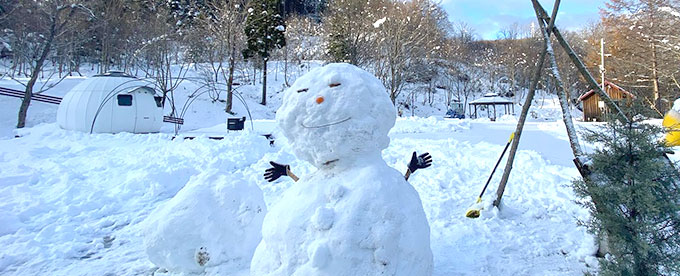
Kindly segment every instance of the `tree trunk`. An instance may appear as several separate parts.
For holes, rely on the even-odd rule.
[[[21,128],[25,127],[26,118],[27,114],[27,111],[31,101],[33,87],[37,78],[37,74],[31,76],[31,78],[28,83],[26,87],[24,97],[21,104],[18,115],[18,122],[16,128]]]
[[[266,95],[267,77],[267,64],[268,58],[264,58],[263,61],[263,73],[262,71],[263,77],[263,81],[262,96],[262,100],[261,104],[266,106]]]
[[[233,90],[233,79],[235,63],[235,48],[233,45],[232,47],[229,64],[229,74],[227,86],[226,108],[225,109],[226,112],[232,114]]]
[[[57,20],[58,16],[56,16],[51,19],[50,32],[45,42],[45,45],[31,73],[31,77],[26,86],[23,100],[19,110],[18,117],[17,128],[21,128],[25,127],[27,113],[31,100],[33,92],[33,88],[42,69],[44,63],[52,47],[52,44],[57,31]]]
[[[284,82],[287,88],[291,86],[289,83],[288,78],[288,48],[286,45],[284,53]]]

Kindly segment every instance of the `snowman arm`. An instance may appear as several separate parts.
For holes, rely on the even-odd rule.
[[[290,172],[290,166],[287,166],[286,168],[286,172],[287,176],[291,177],[296,183],[299,179],[291,170]]]
[[[411,174],[411,173],[410,169],[407,169],[407,170],[404,177],[405,177],[405,179],[407,182],[409,178]]]

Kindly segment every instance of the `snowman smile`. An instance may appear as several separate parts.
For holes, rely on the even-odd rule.
[[[326,127],[339,124],[347,121],[351,119],[351,117],[347,117],[347,118],[334,122],[320,125],[316,126],[307,126],[303,121],[301,124],[302,127],[310,129],[313,128],[319,128]]]

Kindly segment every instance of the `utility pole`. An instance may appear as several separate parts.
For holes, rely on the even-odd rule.
[[[605,89],[605,74],[606,68],[605,70],[604,56],[605,58],[604,49],[604,38],[601,38],[601,63],[599,67],[601,74],[601,86],[603,91],[607,91]]]

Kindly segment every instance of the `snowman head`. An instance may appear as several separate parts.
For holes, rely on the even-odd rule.
[[[395,109],[380,81],[371,74],[353,65],[342,63],[335,63],[314,69],[297,79],[293,85],[285,91],[283,102],[276,115],[276,119],[284,134],[288,139],[298,157],[311,163],[318,168],[331,165],[337,161],[350,162],[361,156],[378,154],[389,145],[388,133],[395,123],[396,117]]]

